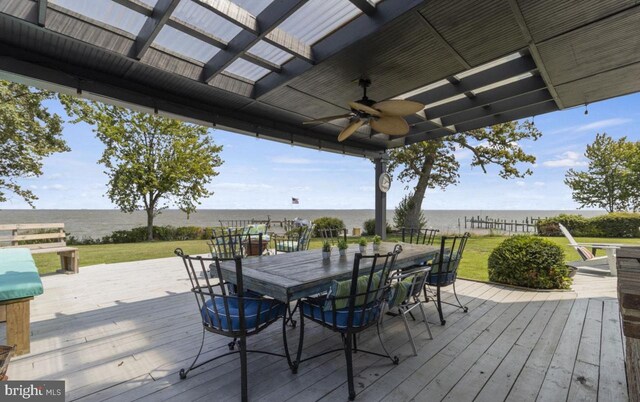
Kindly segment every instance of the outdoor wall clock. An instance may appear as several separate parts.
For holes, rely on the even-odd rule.
[[[387,173],[383,173],[379,176],[378,185],[380,190],[385,193],[389,190],[391,183],[391,178],[389,174]]]

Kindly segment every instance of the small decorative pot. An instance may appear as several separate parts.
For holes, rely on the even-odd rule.
[[[329,259],[331,254],[331,252],[330,251],[326,252],[328,251],[322,251],[322,258],[325,259]]]
[[[366,246],[359,245],[359,252],[361,253],[365,253],[366,247]]]
[[[379,251],[380,247],[380,244],[375,244],[374,242],[373,246],[373,250],[375,251]]]
[[[339,255],[342,256],[346,256],[346,249],[339,249]]]

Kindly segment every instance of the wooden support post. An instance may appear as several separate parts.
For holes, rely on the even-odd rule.
[[[626,348],[626,368],[628,387],[628,393],[630,402],[640,402],[640,247],[623,247],[617,250],[616,261],[618,273],[618,295],[619,303]]]
[[[6,320],[6,306],[4,305],[0,305],[0,323],[5,322]]]
[[[26,298],[1,302],[6,309],[6,337],[8,345],[16,345],[16,355],[26,354],[30,352],[30,302],[33,298]]]
[[[375,169],[375,222],[376,220],[375,230],[376,234],[380,236],[384,241],[386,238],[386,196],[386,192],[381,191],[378,181],[380,176],[381,175],[386,172],[387,155],[381,155],[381,157],[374,159]]]

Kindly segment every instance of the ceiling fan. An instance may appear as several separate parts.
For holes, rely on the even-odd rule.
[[[349,102],[350,113],[311,120],[303,122],[303,124],[314,124],[327,122],[342,118],[349,118],[349,123],[341,132],[338,137],[338,141],[344,141],[363,125],[368,124],[373,129],[381,133],[389,135],[403,135],[409,133],[409,125],[403,117],[416,113],[424,109],[424,104],[418,102],[405,100],[389,100],[378,102],[369,99],[366,94],[367,88],[371,85],[371,81],[367,79],[360,79],[359,84],[363,89],[363,98],[357,101]]]

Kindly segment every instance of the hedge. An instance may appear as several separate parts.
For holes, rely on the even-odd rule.
[[[338,218],[328,217],[323,217],[316,219],[312,222],[315,226],[313,234],[314,237],[321,237],[321,230],[332,229],[332,236],[336,237],[341,235],[341,231],[345,228],[345,224],[342,220]]]
[[[153,226],[154,240],[164,241],[187,240],[204,240],[212,238],[212,229],[194,226],[176,227],[170,226]],[[99,239],[88,238],[78,239],[73,236],[67,236],[67,244],[71,245],[76,244],[96,244],[101,243],[105,244],[134,243],[147,241],[147,226],[142,227],[138,227],[128,230],[123,230],[115,231],[110,234]]]
[[[363,235],[371,236],[375,235],[375,223],[376,223],[375,219],[369,219],[365,221],[364,221],[363,225],[364,231]],[[386,232],[387,234],[393,231],[391,227],[387,222],[386,227]]]
[[[617,212],[591,218],[587,218],[577,215],[562,214],[558,216],[542,219],[537,223],[538,233],[543,236],[563,236],[557,224],[560,223],[567,228],[574,237],[593,237],[616,238],[635,238],[640,237],[640,213],[635,213]]]
[[[539,289],[566,289],[570,287],[572,281],[569,276],[570,270],[564,263],[565,254],[562,248],[549,240],[534,236],[527,235],[525,236],[514,236],[505,240],[495,248],[489,256],[488,265],[489,280],[494,282]]]

